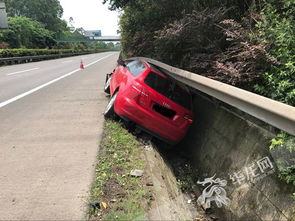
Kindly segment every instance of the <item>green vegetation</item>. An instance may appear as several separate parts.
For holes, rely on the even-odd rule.
[[[254,86],[256,92],[263,95],[282,102],[295,106],[295,15],[295,0],[283,0],[277,1],[271,0],[266,2],[260,13],[261,15],[261,19],[256,25],[258,34],[256,38],[266,46],[267,53],[275,59],[275,61],[262,72],[262,81],[258,83]],[[277,163],[279,171],[279,178],[289,184],[295,186],[295,138],[282,132],[277,135],[277,138],[272,140],[270,149],[280,156],[277,160]],[[295,200],[295,191],[292,196]]]
[[[6,4],[8,16],[11,17],[16,17],[20,16],[30,18],[43,24],[44,24],[45,28],[56,33],[63,30],[66,26],[66,22],[61,19],[63,12],[63,10],[60,4],[59,0],[45,0],[47,1],[41,0],[3,0]]]
[[[276,157],[276,162],[278,167],[279,173],[279,177],[280,179],[288,184],[293,185],[295,188],[295,138],[286,134],[287,133],[279,133],[276,138],[272,139],[270,149],[272,152]],[[295,193],[294,191],[293,195],[294,201],[295,199]]]
[[[115,0],[103,0],[104,3],[108,2],[112,10],[119,9],[123,11],[120,22],[122,41],[122,49],[125,56],[144,56],[151,57],[181,68],[251,91],[294,106],[295,102],[295,56],[294,49],[295,23],[294,19],[295,9],[295,0],[272,0],[268,1],[240,0],[227,0],[223,1],[213,0],[208,1],[202,0],[183,0],[179,1],[165,0],[141,0],[137,1]]]
[[[71,42],[59,43],[55,40],[83,40],[88,39],[84,36],[84,32],[83,28],[75,28],[73,25],[74,21],[71,17],[69,23],[61,18],[63,13],[63,9],[60,4],[59,0],[4,0],[7,8],[9,29],[10,30],[0,31],[0,49],[24,48],[43,49],[47,48],[52,49],[71,49],[80,50],[103,49],[120,49],[120,45],[118,44],[100,42],[98,43],[93,42],[89,43]]]
[[[107,208],[97,209],[89,208],[89,219],[94,220],[131,220],[136,219],[141,220],[146,219],[144,215],[147,204],[147,200],[149,194],[143,183],[143,177],[132,177],[128,175],[132,169],[144,169],[144,163],[141,157],[141,152],[139,148],[140,144],[133,135],[123,128],[121,124],[114,121],[108,120],[105,125],[104,136],[101,143],[99,155],[97,159],[95,176],[92,188],[90,202],[107,202]]]
[[[263,43],[267,45],[267,52],[276,59],[276,63],[266,69],[262,76],[263,82],[255,85],[256,92],[282,102],[295,106],[295,0],[282,0],[278,1],[272,0],[266,3],[261,12],[261,21],[257,22],[258,34],[258,39]]]
[[[19,48],[23,46],[30,48],[44,48],[54,46],[55,42],[53,38],[53,32],[46,29],[42,23],[36,21],[29,18],[23,17],[10,17],[8,21],[10,29],[2,32],[0,32],[0,38],[3,42],[2,43],[2,48],[9,47],[15,48]]]
[[[56,44],[55,39],[59,38],[65,31],[70,32],[67,22],[61,19],[63,12],[63,10],[60,4],[59,0],[4,0],[7,10],[8,18],[9,30],[0,33],[0,48],[18,48],[22,47],[29,48],[53,48]]]
[[[177,67],[254,92],[290,105],[295,107],[295,0],[264,0],[260,1],[248,0],[182,0],[178,1],[168,0],[103,0],[103,4],[108,2],[111,10],[122,10],[122,15],[120,20],[122,51],[125,57],[140,56],[151,57]],[[279,134],[277,139],[272,140],[271,150],[280,151],[283,159],[288,159],[289,164],[279,162],[280,178],[290,184],[294,184],[294,170],[295,166],[294,147],[294,138]],[[285,158],[288,154],[289,158]]]

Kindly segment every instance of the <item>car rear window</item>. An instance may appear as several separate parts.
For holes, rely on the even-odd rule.
[[[139,75],[146,69],[145,65],[141,62],[136,60],[137,61],[133,61],[127,64],[126,66],[127,68],[134,77],[135,75],[135,77]]]
[[[144,81],[146,85],[147,85],[156,91],[175,102],[176,103],[188,109],[191,109],[191,100],[189,94],[182,88],[173,81],[169,79],[164,78],[158,74],[155,74],[157,73],[151,71],[147,76]]]

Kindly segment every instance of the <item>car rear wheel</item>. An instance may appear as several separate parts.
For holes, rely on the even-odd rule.
[[[104,88],[104,92],[110,94],[110,87],[111,75],[110,74],[106,74],[106,78]]]
[[[118,93],[115,93],[111,98],[105,109],[104,114],[105,118],[111,118],[115,116],[114,105],[116,98]]]

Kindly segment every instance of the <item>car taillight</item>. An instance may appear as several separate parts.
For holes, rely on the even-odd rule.
[[[136,95],[136,99],[135,99],[138,104],[143,107],[146,108],[148,107],[150,98],[149,95],[148,91],[139,83],[136,82],[132,84],[131,87],[135,92],[136,90],[137,97]]]
[[[135,82],[135,84],[133,84],[130,86],[130,90],[128,90],[128,92],[126,96],[131,99],[136,101],[137,102],[138,102],[138,98],[141,93],[142,87],[139,83]]]
[[[149,94],[147,90],[143,89],[141,92],[140,96],[139,97],[139,103],[138,101],[139,105],[140,105],[145,108],[148,108],[150,99]]]
[[[193,120],[191,116],[187,114],[186,115],[185,114],[183,118],[190,124],[194,123],[193,122]]]
[[[136,82],[132,84],[131,87],[132,88],[139,93],[141,93],[143,87],[141,87],[143,86]]]

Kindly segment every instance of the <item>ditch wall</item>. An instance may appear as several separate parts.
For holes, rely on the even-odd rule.
[[[177,147],[185,149],[190,157],[195,172],[200,182],[215,175],[214,179],[219,178],[222,180],[226,180],[227,184],[224,188],[230,201],[228,204],[218,208],[214,202],[211,202],[223,219],[230,220],[295,220],[295,201],[292,197],[292,193],[295,192],[294,187],[278,179],[276,163],[278,157],[275,152],[269,150],[270,142],[275,133],[275,129],[268,125],[242,112],[206,95],[199,92],[195,92],[193,101],[195,120],[186,137]],[[202,191],[206,186],[198,185]]]

